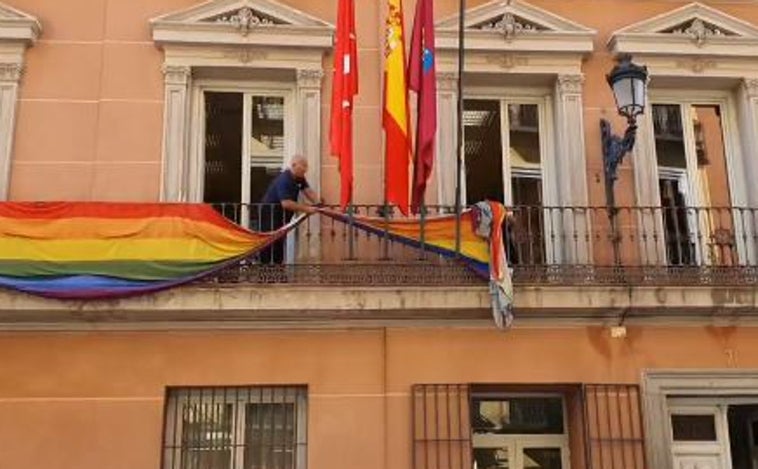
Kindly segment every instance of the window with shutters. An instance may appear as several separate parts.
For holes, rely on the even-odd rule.
[[[163,453],[163,469],[306,469],[306,403],[307,391],[305,387],[293,386],[253,386],[245,387],[173,388],[168,390],[165,415]]]
[[[597,469],[612,467],[635,469],[645,469],[644,449],[638,386],[631,385],[558,385],[552,386],[512,385],[426,384],[413,386],[413,457],[415,469],[567,469],[571,467]]]

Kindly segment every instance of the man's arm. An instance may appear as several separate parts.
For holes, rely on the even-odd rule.
[[[310,205],[304,204],[291,200],[286,199],[281,201],[281,206],[286,210],[295,212],[312,213],[316,213],[316,207]]]
[[[306,187],[303,191],[303,193],[308,200],[313,204],[314,204],[318,205],[323,203],[323,201],[314,190],[309,187]]]

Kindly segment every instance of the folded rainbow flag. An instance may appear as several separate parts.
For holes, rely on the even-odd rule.
[[[351,217],[346,214],[331,210],[320,210],[323,214],[346,224],[352,224],[355,228],[366,231],[378,236],[385,236],[392,240],[412,247],[421,248],[423,243],[424,250],[452,258],[456,257],[456,215],[448,215],[427,217],[422,225],[419,219],[387,219],[379,217],[355,216]],[[488,242],[476,234],[475,227],[474,213],[473,209],[466,209],[461,215],[461,255],[459,259],[483,278],[488,278],[489,272],[490,256]]]
[[[355,227],[409,246],[425,249],[462,262],[482,277],[489,279],[493,318],[500,329],[509,329],[513,320],[513,287],[503,242],[502,226],[507,216],[507,211],[503,205],[497,202],[483,201],[462,212],[460,223],[460,254],[456,250],[456,215],[429,217],[422,222],[418,219],[408,219],[392,220],[378,217],[352,216],[329,210],[320,210],[323,214]]]
[[[0,202],[0,286],[51,298],[87,299],[120,297],[156,291],[180,285],[217,271],[259,251],[283,236],[298,223],[301,218],[272,233],[255,233],[235,225],[206,204],[184,204],[58,202],[24,203]]]

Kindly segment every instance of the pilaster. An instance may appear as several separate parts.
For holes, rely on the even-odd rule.
[[[189,102],[189,87],[191,79],[191,68],[187,66],[164,65],[163,69],[165,90],[163,156],[162,200],[166,202],[178,202],[187,200],[187,185],[186,176],[188,165],[188,146]]]
[[[9,191],[10,183],[11,156],[12,152],[17,102],[18,87],[23,68],[21,64],[17,63],[0,63],[0,200],[7,200]]]

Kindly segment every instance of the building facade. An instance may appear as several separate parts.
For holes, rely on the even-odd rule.
[[[447,259],[314,215],[287,239],[286,265],[280,269],[248,262],[189,286],[124,300],[65,302],[0,291],[0,467],[343,469],[572,468],[727,469],[758,468],[758,139],[758,4],[753,0],[509,0],[466,1],[462,195],[467,205],[489,197],[512,207],[515,220],[505,233],[515,284],[515,324],[505,333],[492,325],[489,293],[484,282]],[[209,203],[235,222],[254,230],[261,224],[261,198],[269,181],[297,153],[310,160],[309,181],[329,205],[338,203],[339,175],[328,145],[333,36],[337,5],[332,0],[9,0],[0,6],[0,199],[12,201],[112,201]],[[357,214],[396,217],[383,204],[382,75],[386,2],[366,0],[356,5],[360,88],[355,105],[355,209]],[[438,116],[437,157],[427,196],[430,214],[451,214],[456,192],[458,3],[438,0],[436,6]],[[600,121],[608,118],[620,135],[624,129],[605,77],[620,54],[630,54],[650,71],[647,109],[638,121],[637,144],[618,171],[616,228],[606,207]],[[416,5],[404,4],[408,36]],[[283,272],[287,281],[271,283],[271,274]]]

